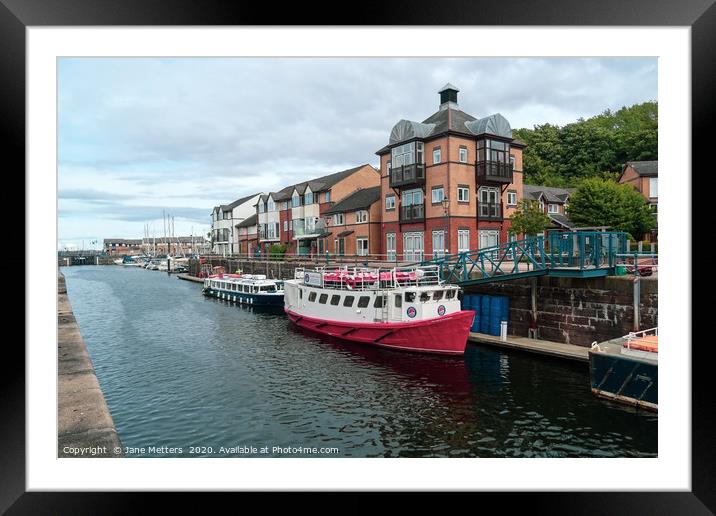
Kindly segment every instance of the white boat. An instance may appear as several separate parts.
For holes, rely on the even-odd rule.
[[[280,280],[267,279],[265,275],[231,274],[220,274],[211,276],[205,279],[202,291],[205,295],[237,303],[258,306],[282,306],[284,301],[284,282]]]
[[[285,312],[297,326],[318,333],[350,341],[408,351],[459,355],[464,353],[470,327],[476,312],[460,308],[459,286],[447,284],[439,278],[439,267],[434,265],[386,269],[364,268],[343,268],[328,270],[321,268],[313,270],[296,269],[295,279],[285,281]]]

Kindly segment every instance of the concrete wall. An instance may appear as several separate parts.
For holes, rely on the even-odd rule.
[[[538,338],[589,347],[594,340],[599,342],[624,335],[633,330],[633,276],[627,276],[585,279],[550,277],[537,277]],[[469,287],[464,290],[468,294],[506,295],[510,297],[510,318],[508,333],[518,336],[527,336],[531,320],[531,299],[530,280],[512,280],[505,282]],[[654,278],[641,278],[640,328],[645,329],[658,326],[658,281]]]

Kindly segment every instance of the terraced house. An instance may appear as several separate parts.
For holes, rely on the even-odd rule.
[[[262,253],[268,253],[271,245],[280,243],[286,245],[288,254],[308,255],[325,252],[325,237],[321,239],[325,231],[325,221],[323,216],[326,211],[360,188],[379,186],[380,178],[378,171],[370,165],[367,164],[288,186],[279,191],[260,196],[256,205],[258,228],[258,243]]]
[[[346,255],[371,256],[380,254],[382,238],[381,231],[381,186],[375,186],[370,188],[360,188],[330,208],[324,211],[325,231],[319,236],[319,254],[327,252],[333,255]]]
[[[376,153],[380,156],[383,248],[389,259],[416,261],[429,257],[493,246],[507,241],[510,216],[522,198],[522,151],[527,145],[513,138],[509,121],[498,113],[478,119],[460,110],[457,99],[459,89],[449,83],[439,91],[440,101],[439,110],[421,122],[401,120],[393,126],[388,144]]]
[[[567,209],[569,197],[574,191],[574,188],[564,188],[529,185],[525,184],[523,187],[523,195],[524,199],[533,200],[539,202],[540,207],[545,214],[550,218],[554,229],[570,230],[575,228],[575,224],[570,220],[567,214]]]
[[[235,226],[256,212],[254,207],[260,194],[254,194],[239,199],[227,205],[220,205],[213,208],[212,213],[212,253],[226,256],[238,253],[238,248],[235,247],[237,241],[236,230]]]

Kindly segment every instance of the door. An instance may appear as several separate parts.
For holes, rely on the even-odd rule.
[[[395,261],[397,259],[396,250],[396,237],[395,233],[386,233],[386,250],[387,260],[391,261]]]
[[[423,261],[423,253],[424,245],[422,232],[410,232],[404,234],[404,260],[411,262]]]
[[[499,231],[495,230],[481,230],[479,233],[480,240],[479,245],[480,250],[487,248],[492,247],[499,245]],[[493,259],[497,259],[498,252],[496,251],[492,253]]]

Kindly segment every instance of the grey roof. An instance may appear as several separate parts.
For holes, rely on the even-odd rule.
[[[371,165],[364,164],[356,167],[317,178],[288,186],[277,192],[272,193],[271,195],[275,201],[281,201],[290,199],[295,188],[302,195],[308,186],[313,193],[319,192],[327,190],[340,181],[348,177],[362,168]]]
[[[511,127],[506,118],[499,113],[497,113],[484,118],[472,121],[466,122],[466,127],[473,133],[477,135],[484,134],[488,134],[500,136],[508,138],[512,138],[512,134]]]
[[[439,90],[438,93],[442,93],[443,91],[450,90],[461,91],[457,87],[448,82],[448,83]]]
[[[349,235],[354,233],[354,231],[352,230],[347,230],[337,234],[337,237],[342,238]]]
[[[575,224],[570,220],[568,216],[560,214],[548,214],[548,217],[559,225],[571,229],[575,227]]]
[[[369,208],[374,203],[380,200],[381,194],[381,189],[380,185],[375,187],[359,189],[346,197],[324,212],[324,215],[346,212]]]
[[[562,188],[523,184],[523,197],[527,199],[538,200],[543,194],[547,202],[561,204],[565,203],[566,200],[570,194],[574,192],[575,188]]]
[[[232,209],[243,204],[251,199],[257,195],[259,195],[256,193],[236,200],[229,204],[225,205],[220,205],[218,208],[222,210],[227,210]]]
[[[333,233],[329,231],[322,231],[321,233],[317,234],[317,238],[325,238],[331,235]]]
[[[143,239],[143,243],[149,244],[158,243],[156,244],[165,243],[174,244],[178,242],[181,243],[194,243],[198,244],[207,242],[206,237],[199,235],[192,236],[170,237],[156,237],[156,239],[152,237],[148,237]]]
[[[257,216],[256,212],[239,223],[234,226],[236,227],[240,227],[240,228],[253,226],[256,225],[257,221]]]
[[[130,239],[112,238],[102,240],[104,245],[111,244],[115,244],[138,245],[142,245],[142,239]]]
[[[647,177],[658,177],[658,160],[654,160],[652,161],[629,161],[625,164],[624,169],[628,166],[634,168],[639,175]]]

